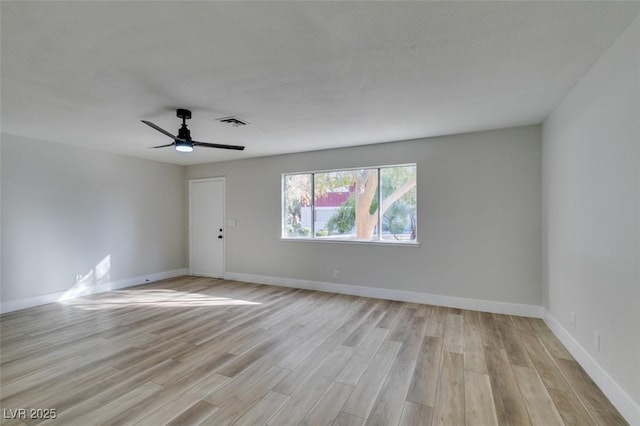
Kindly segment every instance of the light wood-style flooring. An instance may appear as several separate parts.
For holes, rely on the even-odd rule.
[[[205,278],[182,277],[148,285],[105,293],[10,313],[1,316],[1,390],[2,424],[38,424],[91,425],[95,424],[312,425],[543,425],[615,425],[627,423],[541,320],[447,308]],[[17,408],[56,409],[57,419],[6,419]]]

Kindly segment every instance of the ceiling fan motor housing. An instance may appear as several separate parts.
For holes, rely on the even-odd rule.
[[[181,139],[187,141],[191,141],[190,132],[189,130],[184,123],[183,123],[181,127],[178,132],[178,139]]]

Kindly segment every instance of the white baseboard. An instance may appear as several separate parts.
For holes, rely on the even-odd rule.
[[[65,291],[53,293],[22,299],[0,303],[0,313],[5,313],[42,305],[92,294],[100,293],[109,291],[157,281],[189,274],[187,268],[180,269],[168,271],[103,283],[95,285],[75,286]]]
[[[599,387],[626,420],[632,425],[636,425],[640,426],[640,407],[618,384],[606,371],[571,334],[562,326],[558,320],[545,310],[544,321],[576,360]]]
[[[435,305],[495,313],[539,318],[543,317],[544,311],[541,306],[512,303],[438,295],[400,290],[359,286],[344,284],[265,276],[231,272],[225,273],[225,279],[272,285],[321,291],[367,297]]]

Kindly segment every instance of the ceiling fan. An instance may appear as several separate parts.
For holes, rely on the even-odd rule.
[[[175,150],[182,152],[192,152],[195,146],[200,146],[210,148],[215,148],[237,150],[245,150],[244,146],[209,143],[195,141],[191,139],[190,132],[186,125],[186,120],[191,118],[191,111],[184,109],[177,109],[176,113],[178,117],[182,119],[182,125],[178,132],[178,136],[175,136],[150,121],[140,120],[145,124],[173,139],[173,143],[151,147],[149,148],[162,148],[171,146],[175,146]]]

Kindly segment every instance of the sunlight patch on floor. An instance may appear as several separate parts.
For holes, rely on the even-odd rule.
[[[135,307],[159,307],[163,308],[186,307],[217,306],[246,305],[259,305],[262,303],[222,297],[215,297],[198,293],[182,292],[173,290],[151,289],[136,289],[132,290],[117,290],[104,294],[89,297],[69,299],[61,301],[58,303],[86,310],[92,310],[115,309]]]

